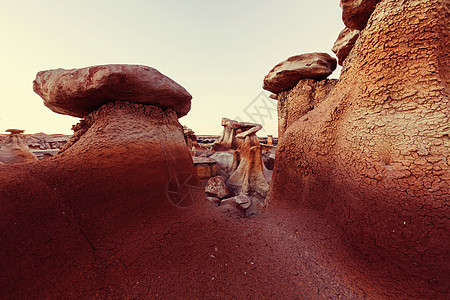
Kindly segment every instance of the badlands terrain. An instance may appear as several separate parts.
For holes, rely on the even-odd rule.
[[[278,138],[256,136],[262,125],[222,118],[222,136],[201,139],[192,131],[177,120],[190,112],[192,98],[187,90],[152,67],[137,65],[104,65],[68,70],[61,69],[38,72],[32,88],[52,111],[82,118],[73,128],[73,136],[26,135],[17,128],[0,137],[0,299],[432,299],[448,299],[450,283],[450,166],[449,88],[450,84],[450,2],[446,0],[377,0],[363,1],[341,0],[342,17],[346,27],[331,47],[337,59],[325,53],[306,53],[287,58],[271,69],[261,83],[278,103]],[[343,66],[339,80],[328,78],[338,64]]]

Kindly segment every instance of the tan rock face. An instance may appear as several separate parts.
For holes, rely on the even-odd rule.
[[[292,89],[301,79],[311,78],[312,79],[321,80],[327,78],[336,68],[337,63],[335,59],[326,53],[309,53],[291,57],[275,66],[264,78],[263,89],[276,94]]]
[[[351,29],[362,30],[366,25],[369,19],[377,4],[381,0],[341,0],[340,5],[342,9],[342,19],[344,23],[347,27]]]
[[[6,131],[11,133],[7,136],[5,140],[0,146],[0,162],[7,164],[17,163],[34,162],[38,160],[35,155],[31,153],[29,148],[25,137],[22,133],[25,131],[21,130],[13,129],[9,129]]]
[[[336,85],[338,81],[337,79],[329,79],[320,81],[316,81],[312,79],[302,79],[291,91],[285,92],[281,92],[278,96],[278,103],[277,107],[278,111],[278,142],[280,143],[287,128],[319,104],[322,100],[326,98]]]
[[[344,28],[340,33],[338,37],[331,50],[335,53],[338,59],[338,64],[342,66],[346,58],[351,50],[354,46],[359,36],[360,32],[359,30],[353,30],[348,28]]]
[[[267,195],[267,193],[269,186],[264,174],[264,166],[262,156],[262,149],[260,145],[259,139],[253,134],[245,137],[244,143],[238,148],[234,154],[232,172],[231,176],[227,181],[227,186],[231,188],[233,196],[241,193],[248,196],[256,196],[262,203]]]
[[[180,118],[187,114],[190,109],[192,96],[181,86],[155,69],[150,67],[138,65],[104,65],[70,70],[60,69],[44,71],[38,73],[33,83],[33,90],[43,99],[46,106],[55,112],[76,117],[82,117],[97,109],[105,103],[117,101],[126,101],[157,106],[163,108],[172,108]]]
[[[269,197],[273,205],[291,205],[323,211],[344,229],[347,240],[373,261],[377,262],[375,268],[390,270],[396,265],[403,270],[397,282],[417,277],[417,285],[428,292],[446,289],[445,282],[434,278],[444,278],[448,272],[448,246],[450,183],[449,93],[450,79],[450,11],[448,1],[426,0],[405,1],[385,0],[378,4],[369,24],[361,33],[360,40],[347,58],[339,81],[331,93],[316,106],[288,127],[278,148],[275,168]],[[305,82],[285,96],[293,101],[306,102],[302,93],[296,95],[300,89],[310,90],[309,83]]]

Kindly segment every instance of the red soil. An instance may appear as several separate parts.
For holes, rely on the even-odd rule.
[[[222,213],[201,196],[194,205],[175,206],[166,194],[156,193],[155,182],[160,176],[146,167],[149,161],[122,161],[129,167],[119,169],[109,165],[87,166],[60,158],[35,164],[7,165],[1,167],[0,228],[0,295],[1,299],[57,298],[61,299],[106,298],[187,298],[275,298],[279,299],[356,298],[444,298],[445,294],[438,291],[422,290],[414,279],[401,281],[401,270],[381,269],[377,261],[369,262],[343,241],[340,230],[314,210],[276,207],[252,219],[234,219]]]

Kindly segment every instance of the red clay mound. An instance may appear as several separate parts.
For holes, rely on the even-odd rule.
[[[270,196],[273,207],[292,207],[298,211],[308,207],[323,212],[344,229],[347,242],[359,249],[373,269],[383,270],[386,286],[397,287],[413,282],[420,298],[432,292],[435,298],[444,298],[449,289],[450,259],[450,226],[449,219],[450,181],[449,152],[450,146],[448,121],[450,70],[449,26],[450,12],[448,2],[423,0],[411,1],[386,0],[379,3],[366,27],[348,56],[339,81],[331,93],[310,111],[288,125],[278,149]],[[309,89],[308,82],[301,82],[285,101],[296,101]]]

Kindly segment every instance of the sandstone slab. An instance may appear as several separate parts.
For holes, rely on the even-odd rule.
[[[344,23],[347,27],[351,29],[362,30],[366,26],[367,22],[375,8],[377,4],[381,0],[341,0],[340,5],[342,9],[342,19]]]
[[[186,115],[190,109],[192,96],[181,86],[174,81],[153,68],[140,65],[128,65],[112,64],[67,70],[61,69],[42,71],[38,73],[33,83],[33,90],[44,100],[44,104],[54,112],[77,117],[83,117],[107,102],[124,101],[157,106],[164,109],[171,108],[176,112],[178,117]]]
[[[291,89],[302,79],[308,78],[318,80],[326,79],[336,68],[337,64],[336,59],[325,53],[309,53],[300,55],[293,56],[275,66],[264,78],[263,89],[271,92],[277,94],[283,91],[286,91]]]
[[[335,53],[338,59],[338,64],[342,66],[346,58],[351,50],[354,46],[359,36],[360,32],[361,31],[357,30],[353,29],[353,30],[346,27],[340,33],[331,50]]]

